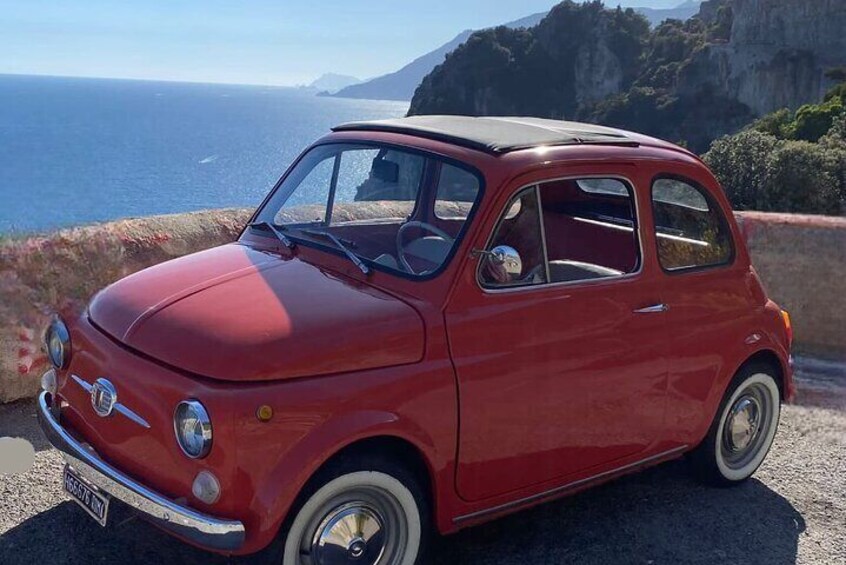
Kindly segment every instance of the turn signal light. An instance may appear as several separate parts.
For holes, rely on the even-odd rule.
[[[213,504],[219,500],[221,488],[219,482],[213,473],[203,470],[196,477],[192,486],[192,493],[196,498],[209,505]]]
[[[791,321],[789,313],[784,310],[779,311],[787,334],[788,340],[788,344],[792,346],[793,338],[793,330]]]

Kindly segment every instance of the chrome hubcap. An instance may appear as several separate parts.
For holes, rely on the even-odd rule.
[[[377,564],[384,554],[386,545],[385,518],[375,509],[358,501],[341,506],[331,511],[319,525],[312,541],[310,555],[313,563],[323,565],[348,564]]]
[[[734,469],[741,469],[755,458],[763,446],[769,431],[770,421],[774,409],[770,395],[764,387],[758,384],[754,384],[744,391],[733,404],[727,414],[724,424],[720,447],[722,458],[727,466]]]
[[[726,426],[728,434],[728,440],[729,448],[735,452],[741,451],[747,448],[751,442],[759,428],[759,420],[760,408],[757,402],[753,398],[744,396],[736,402],[729,415],[729,418]]]

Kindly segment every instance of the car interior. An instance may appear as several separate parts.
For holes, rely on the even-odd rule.
[[[343,164],[337,182],[336,195],[330,205],[327,219],[321,218],[317,224],[337,237],[356,254],[389,269],[416,275],[424,275],[436,270],[446,260],[480,192],[480,181],[475,175],[463,168],[418,155],[390,149],[367,150],[374,154],[361,181],[345,190],[342,184],[356,178],[353,173],[343,176]],[[310,206],[285,207],[276,214],[276,221],[295,226],[301,225],[296,216]],[[309,211],[302,219],[311,219],[315,212]],[[344,152],[342,159],[352,152]]]
[[[491,244],[491,248],[502,245],[514,249],[520,257],[522,264],[522,273],[516,280],[488,266],[483,270],[483,282],[495,286],[507,286],[539,284],[548,281],[554,283],[613,277],[636,271],[639,261],[637,234],[631,189],[621,181],[614,179],[567,179],[543,183],[520,194],[504,217]],[[548,257],[548,275],[543,255],[544,242]],[[519,202],[519,213],[513,211]]]

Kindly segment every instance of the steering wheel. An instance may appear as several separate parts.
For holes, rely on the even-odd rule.
[[[446,232],[428,223],[419,221],[409,221],[401,225],[397,233],[397,245],[398,257],[402,266],[410,273],[417,274],[408,262],[405,256],[406,251],[403,242],[403,234],[408,228],[415,227],[423,229],[432,233],[449,243],[451,248],[454,238],[450,237]]]

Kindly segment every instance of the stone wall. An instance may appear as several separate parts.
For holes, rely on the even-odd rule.
[[[47,363],[41,350],[41,333],[53,311],[69,307],[81,309],[95,292],[113,281],[153,264],[234,240],[249,216],[249,210],[221,210],[170,216],[153,217],[60,231],[53,235],[0,241],[0,403],[35,395]],[[846,218],[749,213],[739,215],[748,240],[754,263],[772,297],[791,312],[795,329],[797,351],[809,355],[846,360]]]
[[[34,395],[40,387],[40,377],[48,363],[41,350],[42,332],[54,310],[69,308],[82,309],[95,292],[112,282],[151,265],[234,240],[251,213],[243,210],[219,210],[186,214],[135,219],[60,231],[54,234],[21,239],[0,240],[0,403]]]
[[[737,215],[746,236],[753,262],[770,296],[791,314],[795,337],[795,350],[804,355],[846,361],[846,218],[822,216],[745,212]]]

